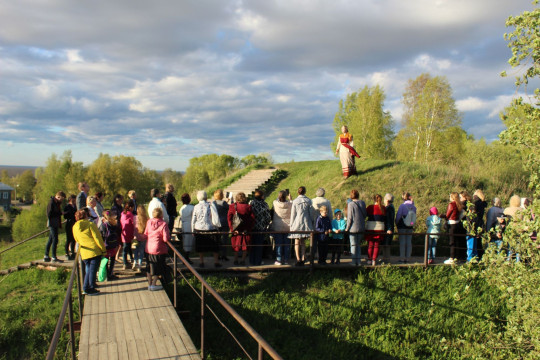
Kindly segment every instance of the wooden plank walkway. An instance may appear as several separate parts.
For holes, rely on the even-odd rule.
[[[96,296],[86,296],[85,300],[79,347],[79,359],[202,359],[199,354],[164,290],[156,291],[149,291],[146,277],[133,277],[123,277],[113,281],[98,283],[100,294]]]

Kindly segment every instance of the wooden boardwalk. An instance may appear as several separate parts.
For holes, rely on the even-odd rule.
[[[131,276],[112,281],[99,283],[99,296],[85,296],[84,313],[81,328],[78,359],[202,359],[186,331],[168,297],[164,290],[156,291],[149,291],[146,277],[140,277]]]

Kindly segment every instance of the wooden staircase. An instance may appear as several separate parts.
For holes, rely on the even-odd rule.
[[[248,196],[252,195],[253,192],[269,181],[273,174],[277,169],[263,169],[261,170],[253,170],[225,189],[224,188],[225,193],[229,193],[236,194],[240,192],[244,192]]]

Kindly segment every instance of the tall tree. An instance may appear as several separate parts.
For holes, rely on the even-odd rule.
[[[338,112],[334,116],[333,127],[337,137],[341,132],[342,126],[347,126],[350,132],[354,137],[354,145],[357,152],[362,156],[373,158],[385,158],[390,155],[393,136],[393,123],[392,118],[389,112],[383,109],[384,105],[385,95],[383,89],[378,85],[371,88],[367,86],[360,90],[347,95],[345,100],[340,100]],[[334,151],[338,140],[336,139],[331,145]]]
[[[395,144],[396,151],[399,159],[407,159],[427,163],[433,160],[440,160],[450,158],[456,158],[454,154],[448,154],[447,144],[451,144],[455,146],[457,141],[458,146],[465,140],[461,128],[461,116],[457,110],[450,85],[445,77],[438,76],[433,77],[425,72],[413,80],[409,80],[407,87],[403,95],[404,113],[403,112],[404,127],[398,134]]]

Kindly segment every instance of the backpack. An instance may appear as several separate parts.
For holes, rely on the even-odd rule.
[[[414,226],[416,223],[416,214],[413,209],[409,209],[406,215],[402,218],[405,226],[410,227],[414,227]]]
[[[107,250],[113,249],[117,247],[118,243],[116,231],[111,231],[110,226],[108,223],[103,223],[100,228],[101,233]]]

